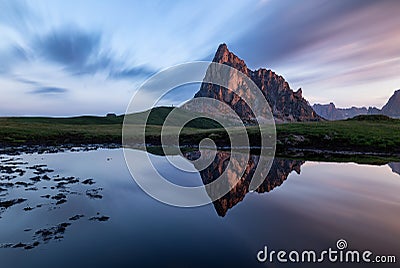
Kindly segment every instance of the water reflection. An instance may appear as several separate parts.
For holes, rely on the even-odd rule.
[[[213,202],[213,204],[218,215],[224,217],[228,210],[232,208],[244,199],[245,195],[249,192],[249,187],[255,170],[258,164],[260,156],[256,155],[250,155],[250,157],[243,155],[242,159],[237,162],[240,164],[245,164],[245,170],[242,176],[233,169],[229,172],[230,181],[237,182],[227,194]],[[281,185],[293,170],[300,175],[301,167],[305,162],[305,161],[275,158],[268,174],[264,179],[262,183],[255,191],[259,193],[263,193],[271,191],[276,187]],[[199,171],[201,177],[204,184],[208,184],[220,177],[227,167],[231,157],[231,153],[227,151],[217,151],[213,162],[206,168]],[[186,157],[191,160],[198,158],[201,153],[198,151],[186,153]],[[211,191],[209,188],[207,191]]]
[[[391,169],[393,173],[396,173],[400,175],[400,162],[392,162],[387,165],[391,168]]]
[[[83,267],[103,267],[118,266],[159,267],[161,263],[167,267],[261,267],[254,256],[265,244],[274,249],[323,249],[333,245],[340,238],[345,238],[352,248],[373,250],[377,254],[396,254],[400,248],[399,242],[393,237],[399,237],[400,181],[397,174],[400,163],[392,163],[379,166],[350,163],[329,163],[284,159],[274,159],[271,169],[256,193],[249,193],[249,181],[259,160],[257,155],[252,155],[245,161],[245,172],[231,191],[211,205],[188,209],[167,206],[147,196],[133,181],[125,165],[122,150],[98,150],[87,152],[66,152],[54,154],[10,156],[0,155],[0,203],[0,242],[5,248],[0,249],[1,267],[73,267],[77,263]],[[177,179],[177,184],[185,180],[188,186],[208,184],[225,169],[230,156],[229,152],[219,151],[206,169],[186,175],[170,165],[163,155],[153,155],[155,165],[167,175]],[[137,150],[135,154],[138,169],[142,170],[142,175],[149,177],[146,166],[141,165],[141,160],[148,152]],[[189,152],[181,161],[190,164],[187,159],[198,157],[199,152]],[[154,257],[155,246],[164,249],[157,252],[158,259]]]
[[[0,155],[0,220],[5,212],[17,213],[21,210],[28,214],[32,215],[30,224],[36,224],[35,214],[46,212],[56,214],[56,210],[64,210],[69,216],[65,218],[61,222],[50,225],[47,223],[34,230],[32,225],[22,231],[32,237],[23,241],[17,241],[5,243],[0,240],[0,248],[22,248],[30,250],[42,244],[47,243],[53,240],[60,241],[64,238],[64,234],[71,224],[89,215],[82,214],[82,208],[77,206],[66,209],[65,208],[70,200],[79,200],[84,203],[86,199],[98,200],[103,198],[102,191],[103,187],[95,187],[96,181],[92,178],[83,179],[73,176],[64,176],[59,174],[58,171],[51,168],[38,157],[34,157],[34,164],[27,161],[24,157],[4,155]],[[91,221],[107,221],[109,217],[98,213],[91,215],[87,219]]]

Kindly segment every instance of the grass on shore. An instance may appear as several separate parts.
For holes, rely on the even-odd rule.
[[[277,152],[286,152],[289,148],[340,151],[375,152],[390,155],[400,155],[400,120],[377,116],[361,116],[350,120],[317,122],[311,122],[276,124],[277,136]],[[121,143],[121,132],[123,120],[123,116],[110,116],[106,117],[82,116],[83,117],[65,118],[18,117],[0,118],[0,145],[51,145],[74,144],[114,143]],[[183,144],[196,144],[202,139],[208,137],[214,139],[218,143],[227,145],[228,138],[226,132],[214,122],[203,118],[195,121],[182,130],[180,139]],[[146,131],[146,140],[156,145],[159,141],[161,124],[172,108],[162,107],[153,109]],[[247,130],[251,141],[257,141],[259,137],[258,127],[248,127]],[[140,114],[130,115],[133,128],[134,130],[136,122],[139,130],[144,117]],[[207,125],[212,127],[207,129]]]

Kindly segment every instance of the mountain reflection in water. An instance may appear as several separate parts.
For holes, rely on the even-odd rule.
[[[249,186],[260,158],[260,155],[250,155],[250,157],[243,155],[241,160],[237,162],[241,164],[246,164],[244,174],[239,178],[240,175],[233,169],[229,174],[231,181],[237,182],[227,194],[212,203],[215,208],[218,215],[224,217],[228,210],[232,208],[244,199],[245,195],[249,192]],[[300,175],[301,167],[306,161],[275,158],[270,169],[268,174],[265,178],[262,183],[255,191],[259,193],[263,193],[271,191],[276,187],[281,185],[287,178],[292,171],[294,171]],[[231,158],[231,153],[227,151],[217,151],[213,162],[206,168],[199,171],[201,177],[204,184],[207,184],[219,178],[226,169]],[[185,155],[189,160],[193,160],[199,158],[200,154],[199,150],[198,151],[190,152]],[[247,157],[248,158],[247,165],[246,163]]]
[[[161,263],[167,267],[261,267],[256,258],[257,252],[265,245],[272,249],[301,250],[305,248],[319,250],[334,246],[339,238],[347,239],[351,248],[362,250],[367,248],[377,254],[395,254],[399,252],[400,244],[394,237],[399,237],[400,182],[399,177],[400,163],[384,163],[378,165],[273,159],[269,170],[260,164],[260,157],[256,155],[244,156],[235,163],[228,181],[233,188],[212,204],[193,208],[178,208],[166,205],[148,196],[134,181],[126,166],[122,149],[99,149],[95,151],[85,150],[38,154],[0,155],[0,251],[1,267],[27,268],[32,267],[73,267],[77,265],[81,267],[126,267],[134,265],[140,267],[159,267]],[[188,160],[200,158],[200,152],[187,152],[183,156],[172,156],[179,163],[186,163],[189,172],[180,171],[161,154],[154,155],[142,150],[132,150],[138,174],[149,179],[149,167],[143,164],[143,157],[151,157],[155,168],[167,179],[176,184],[190,187],[208,184],[217,178],[225,170],[233,156],[228,151],[218,151],[209,158],[209,164],[199,171]],[[250,181],[257,165],[263,167],[263,176],[254,176],[263,180],[257,189],[250,187]],[[239,165],[244,169],[244,175],[233,172]],[[158,258],[154,257],[155,244],[164,249],[157,252]],[[337,264],[324,264],[324,267],[336,267]],[[353,263],[349,267],[364,267]]]

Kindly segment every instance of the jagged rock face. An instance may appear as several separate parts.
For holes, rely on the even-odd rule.
[[[283,77],[278,75],[272,71],[263,68],[253,71],[248,68],[244,61],[228,50],[226,44],[221,44],[218,49],[213,60],[215,62],[233,67],[246,75],[258,86],[270,105],[274,118],[278,121],[285,121],[289,122],[302,121],[319,121],[323,119],[316,114],[310,105],[302,96],[302,90],[300,89],[296,92],[293,91]],[[205,97],[214,98],[228,104],[239,116],[244,122],[250,124],[254,122],[254,115],[252,111],[241,98],[230,90],[225,88],[207,83],[203,83],[194,97]]]
[[[243,155],[243,159],[238,161],[239,164],[246,163],[243,175],[240,178],[240,174],[235,173],[235,167],[230,173],[231,182],[237,182],[229,192],[219,199],[214,201],[213,204],[218,215],[222,217],[226,215],[227,211],[243,200],[245,196],[249,191],[250,184],[259,161],[260,156],[251,154],[247,162],[247,155]],[[304,161],[283,159],[279,159],[275,158],[268,173],[260,186],[256,190],[256,192],[261,193],[272,191],[276,187],[281,185],[293,170],[300,175],[300,168]],[[230,160],[231,153],[226,151],[218,151],[213,162],[206,168],[200,171],[199,172],[204,185],[208,184],[219,178],[226,169]],[[186,153],[186,157],[191,160],[197,159],[201,154],[197,151]]]
[[[383,106],[382,111],[383,114],[390,117],[400,117],[400,90],[396,90],[392,96],[390,98],[387,103]]]
[[[314,104],[313,107],[314,111],[319,115],[324,118],[330,120],[341,120],[354,117],[355,116],[368,114],[369,113],[367,109],[368,108],[363,107],[359,108],[360,107],[342,108],[336,108],[334,103],[329,103],[331,104]]]

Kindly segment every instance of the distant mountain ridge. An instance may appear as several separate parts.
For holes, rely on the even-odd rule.
[[[314,104],[313,107],[314,111],[320,116],[328,120],[342,120],[354,117],[360,115],[373,115],[380,114],[388,116],[394,118],[400,118],[400,89],[395,91],[393,95],[389,99],[387,103],[380,109],[373,107],[369,107],[368,109],[365,107],[338,108],[332,102],[328,104]]]
[[[361,107],[341,108],[337,108],[334,103],[330,102],[332,103],[326,104],[314,104],[313,107],[314,111],[322,117],[329,120],[341,120],[354,117],[355,116],[360,115],[364,115],[368,114],[368,109],[365,107]]]
[[[301,88],[294,92],[283,77],[270,70],[262,68],[254,71],[248,68],[243,60],[228,50],[226,44],[221,44],[218,49],[214,57],[213,62],[227,65],[240,71],[249,77],[259,88],[265,97],[269,104],[274,117],[276,121],[288,122],[305,121],[318,121],[323,120],[320,116],[316,114],[306,99],[303,98]],[[231,91],[220,86],[207,83],[202,83],[199,91],[195,94],[194,98],[203,97],[213,98],[226,103],[235,111],[244,122],[250,123],[255,120],[254,116],[251,110],[241,98]]]

